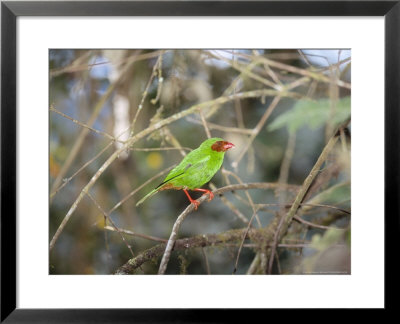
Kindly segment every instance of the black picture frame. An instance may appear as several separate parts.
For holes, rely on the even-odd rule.
[[[88,309],[16,309],[16,220],[17,202],[16,165],[17,161],[16,150],[17,129],[16,120],[16,40],[17,35],[16,20],[18,16],[384,16],[385,20],[385,309],[391,309],[395,301],[390,299],[398,281],[394,266],[389,266],[390,261],[397,255],[395,238],[399,237],[399,216],[400,212],[399,193],[399,165],[400,147],[399,142],[400,108],[400,0],[394,1],[146,1],[113,2],[109,1],[91,2],[60,2],[56,1],[20,2],[6,1],[1,3],[1,235],[1,322],[12,323],[75,323],[98,322],[104,323],[147,322],[151,321],[164,322],[224,322],[237,315],[238,310],[214,310],[212,315],[201,310],[109,309],[98,310]],[[251,310],[253,319],[262,310]],[[375,136],[372,124],[370,136]]]

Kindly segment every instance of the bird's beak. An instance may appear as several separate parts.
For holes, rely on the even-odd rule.
[[[223,147],[223,151],[227,151],[228,149],[235,148],[235,145],[232,143],[228,142],[224,142]]]

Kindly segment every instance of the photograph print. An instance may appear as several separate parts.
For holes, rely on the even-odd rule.
[[[85,274],[154,275],[158,274],[249,275],[326,275],[351,274],[351,49],[49,49],[49,275]]]

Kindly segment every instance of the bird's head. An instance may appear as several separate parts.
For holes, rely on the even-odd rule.
[[[218,138],[212,138],[205,141],[209,147],[210,147],[212,151],[217,152],[225,152],[230,149],[235,147],[235,145],[234,144],[223,140],[224,139]]]
[[[226,141],[216,141],[211,147],[212,150],[218,152],[225,152],[229,149],[234,148],[235,146],[234,144]]]

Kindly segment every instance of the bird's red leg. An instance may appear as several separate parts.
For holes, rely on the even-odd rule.
[[[214,193],[213,195],[212,191],[205,189],[200,189],[198,188],[193,190],[196,191],[204,192],[204,193],[209,195],[209,201],[211,201],[214,197]]]
[[[187,196],[190,201],[191,204],[195,204],[194,205],[195,210],[197,210],[197,208],[200,203],[197,201],[192,199],[189,194],[187,190],[185,189],[183,189],[183,190]]]

